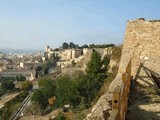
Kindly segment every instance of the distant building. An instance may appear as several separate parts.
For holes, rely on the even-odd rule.
[[[50,58],[52,55],[57,56],[61,57],[60,58],[60,61],[56,62],[58,63],[56,64],[62,68],[68,67],[71,66],[73,59],[77,64],[78,62],[79,66],[86,66],[86,65],[90,59],[91,55],[95,49],[99,54],[100,52],[100,54],[102,58],[102,60],[104,56],[108,54],[109,55],[113,54],[112,53],[112,47],[102,48],[91,48],[75,49],[60,49],[56,50],[52,49],[48,46],[47,45],[46,50],[44,54],[44,57],[42,57],[43,61]]]
[[[3,72],[1,71],[6,69],[6,66],[5,65],[9,63],[5,60],[0,60],[0,72]]]
[[[61,60],[71,60],[77,58],[81,55],[82,55],[83,51],[82,49],[64,49],[66,50],[62,49],[58,51],[55,50],[50,48],[50,46],[47,46],[44,54],[44,57],[42,58],[43,60],[48,59],[53,55],[55,56],[59,56]]]
[[[34,62],[20,62],[20,67],[25,69],[29,69],[30,70],[35,69],[39,66],[42,66],[42,63]]]
[[[4,63],[0,63],[0,72],[3,72],[1,71],[7,68],[5,66]]]
[[[3,58],[4,56],[4,54],[2,53],[0,53],[0,58]]]
[[[22,76],[26,77],[27,80],[33,80],[35,77],[36,71],[34,70],[15,70],[7,69],[9,70],[5,70],[1,72],[0,76],[3,77],[14,77],[15,78],[19,75],[24,75]]]

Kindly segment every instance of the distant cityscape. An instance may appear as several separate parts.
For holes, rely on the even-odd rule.
[[[44,52],[44,51],[42,48],[41,50],[35,49],[11,49],[7,48],[9,49],[0,49],[0,51],[6,54],[12,53],[12,54],[16,53],[19,54],[23,54],[28,53],[26,54],[36,53],[42,51],[40,52]]]

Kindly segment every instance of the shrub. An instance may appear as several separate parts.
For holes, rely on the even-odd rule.
[[[57,120],[66,120],[66,117],[61,113],[57,116]]]

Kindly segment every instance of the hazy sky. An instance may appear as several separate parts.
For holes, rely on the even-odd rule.
[[[44,49],[45,45],[49,45],[52,47],[57,47],[64,42],[73,42],[76,44],[92,44],[90,43],[98,44],[102,44],[113,43],[117,44],[122,43],[124,37],[127,19],[128,20],[140,18],[153,19],[160,19],[160,0],[0,0],[0,48],[37,49]]]

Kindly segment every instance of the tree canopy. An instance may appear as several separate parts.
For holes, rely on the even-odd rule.
[[[55,92],[58,99],[58,102],[59,106],[63,106],[65,104],[69,104],[70,102],[70,100],[74,95],[73,83],[72,82],[68,76],[64,76],[60,77],[57,81],[57,86]]]
[[[99,53],[95,50],[93,50],[93,52],[91,56],[91,60],[88,62],[87,66],[86,73],[93,77],[95,77],[96,74],[101,71],[102,66],[101,57]]]
[[[51,80],[47,79],[49,80],[44,80],[46,79],[42,80],[39,80],[38,84],[40,88],[40,89],[33,93],[35,94],[32,95],[32,99],[31,100],[38,103],[41,107],[42,108],[46,108],[48,104],[48,99],[54,96],[55,96],[55,89],[56,85],[55,87],[55,82]]]
[[[76,47],[76,45],[72,42],[69,43],[69,48],[71,48],[71,49]]]
[[[31,90],[33,86],[31,81],[26,80],[26,82],[25,80],[22,84],[22,90],[27,91]]]
[[[90,43],[89,48],[101,48],[114,47],[116,45],[114,44],[105,44],[99,45],[91,44]]]
[[[63,50],[64,49],[68,49],[69,47],[68,43],[64,42],[62,45]]]
[[[13,91],[15,88],[15,86],[13,82],[15,81],[11,80],[4,80],[3,82],[2,80],[1,86],[3,91],[5,92],[9,90],[9,91]]]
[[[24,76],[20,74],[21,75],[16,76],[16,80],[19,81],[25,81],[26,80],[26,76],[25,78]]]

